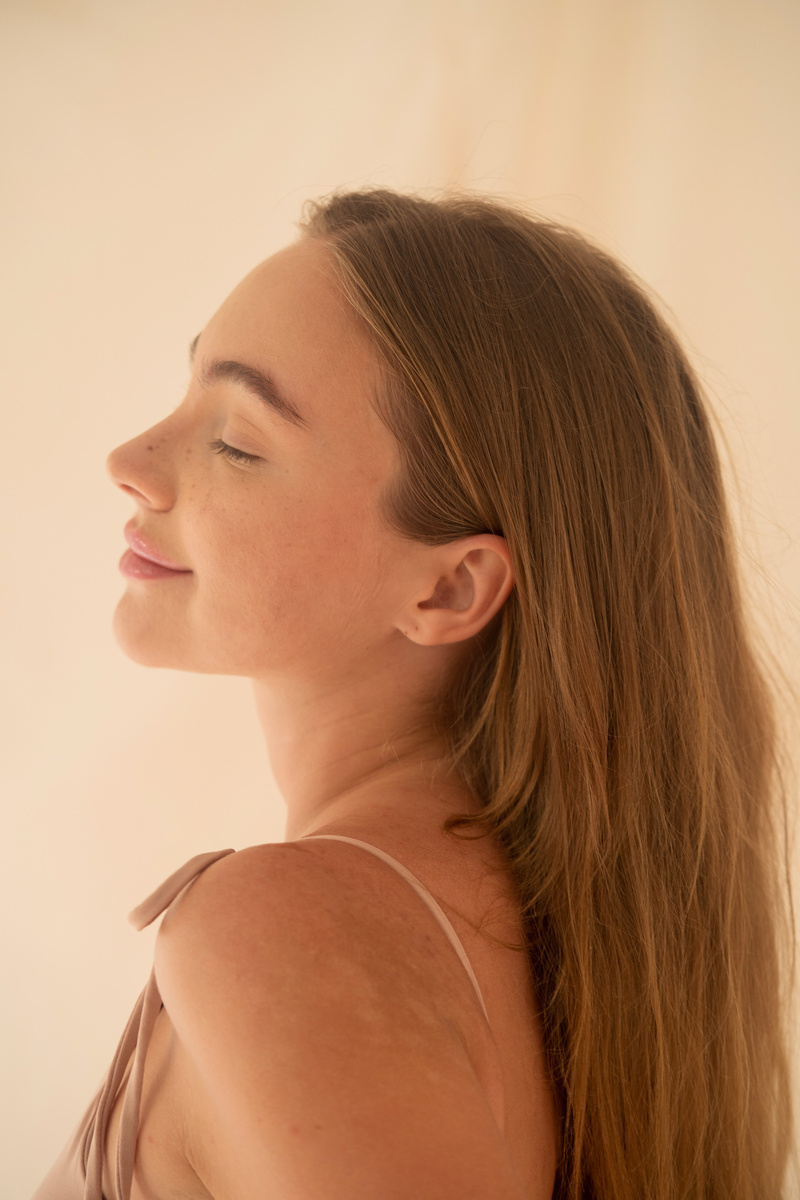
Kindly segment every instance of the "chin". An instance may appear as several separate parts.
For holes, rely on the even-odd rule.
[[[118,646],[129,659],[143,666],[210,675],[251,676],[258,673],[251,663],[245,647],[238,656],[210,632],[200,632],[187,617],[185,612],[179,616],[140,602],[141,598],[127,590],[117,603],[112,622],[112,631]]]
[[[137,610],[137,606],[131,602],[131,598],[127,592],[120,600],[115,610],[112,623],[113,635],[119,647],[128,658],[142,666],[186,670],[198,670],[186,658],[185,648],[181,644],[184,638],[167,628],[163,622],[154,619],[152,613],[148,616]]]

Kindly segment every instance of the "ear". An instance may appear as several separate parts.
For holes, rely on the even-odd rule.
[[[513,588],[514,576],[508,544],[502,536],[481,533],[439,546],[427,547],[429,558],[424,570],[426,578],[422,589],[397,615],[395,623],[404,635],[419,645],[451,644],[467,640],[482,630],[501,608]]]

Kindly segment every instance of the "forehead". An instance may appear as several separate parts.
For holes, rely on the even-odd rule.
[[[198,344],[198,358],[236,359],[269,373],[307,418],[309,426],[330,433],[332,428],[362,427],[388,434],[370,402],[381,382],[381,361],[376,351],[337,283],[332,255],[323,244],[309,239],[296,242],[262,262],[241,281],[204,329]]]

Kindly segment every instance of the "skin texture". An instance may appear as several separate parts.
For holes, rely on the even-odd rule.
[[[308,1199],[358,1196],[515,1197],[551,1194],[555,1130],[524,957],[484,945],[474,930],[499,904],[499,936],[519,936],[501,853],[489,843],[453,846],[438,829],[447,813],[475,806],[460,780],[447,772],[424,714],[446,671],[502,606],[514,583],[505,539],[481,534],[433,548],[403,539],[382,524],[377,501],[399,463],[397,445],[369,402],[382,378],[380,360],[337,287],[326,245],[309,240],[292,245],[261,264],[242,281],[199,335],[188,393],[173,414],[109,455],[108,473],[136,504],[134,524],[156,551],[188,570],[165,579],[128,580],[113,623],[121,648],[139,664],[250,677],[275,779],[287,805],[287,842],[321,831],[363,837],[406,863],[451,909],[486,995],[493,1027],[510,1035],[505,1052],[488,1029],[456,956],[441,951],[441,932],[404,882],[366,852],[331,842],[255,847],[216,863],[173,905],[158,934],[156,969],[164,1004],[148,1064],[133,1196]],[[278,415],[237,381],[203,379],[211,360],[237,360],[269,374],[303,416],[302,428]],[[519,1128],[537,1118],[543,1131],[511,1156],[501,1128],[515,1089],[538,1097]],[[235,463],[209,446],[217,438],[258,460]],[[513,1061],[524,1042],[527,1076]]]

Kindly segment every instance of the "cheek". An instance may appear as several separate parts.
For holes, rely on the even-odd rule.
[[[249,506],[223,508],[206,505],[199,507],[192,540],[198,543],[199,597],[229,623],[230,633],[282,629],[287,636],[305,638],[316,628],[328,629],[362,616],[363,602],[372,585],[377,556],[374,536],[366,514],[335,503],[307,503],[300,505],[274,505],[267,518]]]

